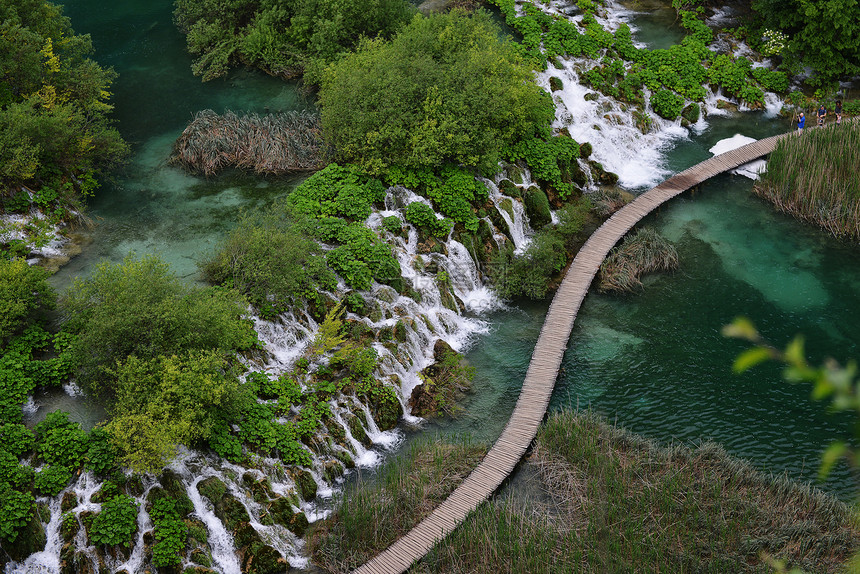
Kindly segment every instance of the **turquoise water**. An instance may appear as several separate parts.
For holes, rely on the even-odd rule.
[[[783,384],[774,365],[740,377],[730,374],[730,364],[743,344],[721,338],[718,330],[738,313],[752,317],[767,337],[780,344],[802,331],[807,337],[810,354],[817,360],[827,354],[842,360],[858,356],[858,337],[849,327],[857,323],[860,270],[855,249],[775,213],[749,194],[749,180],[725,175],[662,208],[648,220],[676,243],[682,262],[678,272],[649,279],[643,294],[623,297],[588,296],[577,322],[552,403],[553,407],[589,406],[635,431],[664,440],[717,440],[762,468],[804,478],[814,477],[819,452],[831,440],[847,434],[849,419],[829,416],[823,406],[810,401],[808,388]],[[118,260],[131,251],[160,253],[181,276],[194,277],[197,262],[232,226],[240,209],[264,204],[296,183],[284,178],[263,179],[232,172],[210,180],[188,175],[166,164],[174,140],[198,109],[272,111],[310,107],[296,85],[242,69],[223,79],[204,84],[191,74],[183,39],[172,23],[172,2],[127,0],[106,5],[94,0],[75,0],[64,5],[77,32],[93,34],[97,60],[121,73],[113,89],[119,129],[134,147],[127,169],[101,188],[88,213],[98,222],[83,253],[54,277],[60,288],[77,275],[87,274],[98,259]],[[466,433],[491,442],[502,429],[516,400],[546,308],[546,302],[523,303],[491,317],[495,329],[469,352],[468,358],[479,370],[463,416],[429,428]],[[705,134],[677,143],[668,154],[667,167],[676,172],[710,156],[707,148],[738,131],[757,138],[788,128],[762,114],[749,114],[738,120],[714,119]],[[665,21],[647,17],[638,23],[642,34],[660,38]],[[826,486],[844,495],[853,488],[843,467]]]
[[[189,175],[166,164],[174,142],[198,110],[209,108],[221,113],[226,110],[263,112],[303,109],[313,106],[296,85],[251,70],[236,70],[226,78],[204,83],[190,72],[191,58],[186,52],[185,41],[172,22],[172,1],[121,0],[107,4],[94,0],[72,0],[62,4],[77,33],[91,33],[96,52],[94,58],[102,65],[111,66],[120,74],[112,89],[117,128],[132,146],[133,153],[126,168],[111,182],[105,182],[90,203],[88,214],[97,224],[87,236],[83,254],[75,258],[54,277],[55,284],[62,289],[76,275],[88,274],[97,260],[119,261],[130,252],[160,254],[180,276],[194,277],[197,260],[207,253],[235,223],[239,210],[264,204],[293,187],[296,182],[288,178],[263,179],[234,172],[209,179]]]
[[[815,480],[820,454],[833,439],[851,439],[853,417],[830,414],[824,404],[811,401],[809,386],[783,383],[777,364],[763,365],[741,376],[731,373],[732,361],[747,345],[721,336],[720,329],[740,314],[752,319],[766,338],[781,346],[800,333],[806,337],[808,355],[816,365],[829,356],[843,362],[860,356],[860,336],[854,327],[860,320],[860,268],[856,245],[845,244],[779,213],[751,194],[751,181],[740,176],[722,175],[667,204],[641,224],[655,227],[675,244],[681,261],[679,271],[647,277],[641,294],[618,296],[588,294],[578,317],[549,408],[591,408],[628,429],[665,442],[680,441],[693,445],[708,439],[722,443],[730,453],[750,459],[760,469],[805,480]],[[468,406],[471,416],[448,426],[484,436],[500,432],[514,404],[548,304],[522,303],[516,311],[492,318],[497,328],[472,349],[467,357],[478,369],[478,385],[490,385],[498,398],[491,404],[477,393]],[[852,496],[857,487],[845,465],[837,467],[823,487],[844,497]],[[690,143],[675,151],[696,147]],[[483,412],[485,421],[475,420]]]

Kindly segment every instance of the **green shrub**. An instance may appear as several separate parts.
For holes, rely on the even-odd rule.
[[[401,233],[402,229],[402,223],[399,217],[395,216],[388,216],[383,219],[382,225],[384,229],[391,233],[395,235]]]
[[[6,485],[10,485],[16,488],[26,489],[34,478],[34,469],[28,465],[23,465],[19,463],[19,458],[8,451],[0,450],[0,490]]]
[[[385,188],[379,180],[362,175],[355,166],[342,166],[333,163],[309,177],[288,196],[287,204],[295,208],[298,212],[317,217],[334,216],[356,221],[363,221],[370,215],[373,204],[383,201],[385,197]]]
[[[34,446],[35,440],[32,431],[22,424],[18,423],[5,423],[0,426],[0,451],[6,451],[17,457],[20,457]]]
[[[106,476],[111,469],[116,468],[118,452],[113,442],[112,438],[106,430],[100,427],[95,427],[89,432],[88,447],[85,459],[85,466],[96,474],[102,476]]]
[[[142,359],[132,355],[109,372],[114,378],[114,399],[111,405],[112,420],[104,427],[121,452],[123,463],[137,471],[151,472],[159,469],[171,459],[178,444],[192,445],[207,441],[221,419],[237,416],[243,406],[251,402],[246,389],[239,382],[227,360],[217,351],[189,351],[181,355],[161,356],[150,359]]]
[[[295,305],[303,305],[306,300],[319,298],[319,291],[334,289],[337,281],[326,265],[322,249],[304,230],[307,226],[302,215],[275,208],[267,213],[259,212],[243,215],[238,225],[210,258],[201,263],[201,271],[209,283],[231,286],[243,294],[264,318],[272,318]]]
[[[680,116],[684,106],[684,99],[671,91],[663,89],[651,95],[650,102],[654,112],[664,118],[672,120]]]
[[[28,324],[32,323],[39,313],[55,306],[56,296],[53,289],[46,281],[49,273],[39,266],[31,266],[22,258],[8,260],[0,257],[0,346],[13,335],[21,332]]]
[[[72,477],[72,472],[67,468],[61,465],[52,465],[44,468],[35,474],[35,488],[40,491],[43,495],[52,496],[58,495],[66,486],[70,481]]]
[[[68,413],[61,411],[55,411],[47,415],[35,428],[38,445],[37,450],[42,460],[51,465],[63,466],[73,470],[80,467],[83,462],[88,446],[88,437],[79,424],[68,420]]]
[[[177,565],[183,562],[180,553],[184,550],[188,528],[182,520],[176,508],[176,501],[168,498],[159,498],[153,504],[149,514],[153,521],[154,529],[153,535],[156,541],[152,547],[153,565],[160,568]]]
[[[432,208],[423,203],[417,201],[409,204],[406,209],[405,216],[406,220],[416,226],[425,229],[435,236],[441,238],[446,238],[450,232],[454,225],[454,221],[446,218],[442,219],[438,219]]]
[[[531,70],[517,54],[513,44],[501,38],[489,15],[482,11],[469,14],[454,10],[448,13],[417,17],[390,42],[368,41],[327,70],[319,93],[324,133],[339,157],[358,164],[372,173],[382,173],[392,165],[410,168],[430,168],[447,163],[460,164],[492,173],[496,172],[503,147],[523,138],[546,133],[555,112],[549,95],[534,84]],[[459,222],[458,217],[440,206],[442,212]]]
[[[534,299],[540,299],[546,296],[552,276],[563,268],[567,260],[563,239],[550,230],[537,234],[522,255],[515,255],[509,250],[498,252],[491,263],[491,275],[495,288],[503,298],[510,299],[515,297],[524,296]]]
[[[32,494],[19,492],[1,484],[0,485],[0,506],[3,510],[0,514],[0,538],[13,544],[22,528],[30,521],[34,508],[34,498]]]
[[[152,255],[139,259],[129,256],[120,264],[100,263],[88,278],[77,280],[61,299],[61,309],[65,318],[65,329],[77,335],[70,343],[67,350],[78,380],[87,389],[110,401],[114,391],[111,370],[132,354],[144,361],[162,355],[178,354],[192,350],[213,349],[226,354],[250,347],[256,342],[256,336],[249,322],[242,320],[246,305],[240,295],[233,291],[221,288],[194,288],[183,282],[170,271],[168,265]]]
[[[94,518],[89,532],[90,538],[96,545],[109,546],[122,544],[127,547],[131,546],[133,536],[137,529],[137,515],[138,511],[137,504],[134,499],[126,495],[117,495],[101,505],[101,510]]]

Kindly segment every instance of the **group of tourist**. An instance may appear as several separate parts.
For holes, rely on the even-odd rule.
[[[822,102],[817,112],[818,124],[819,127],[823,127],[828,111]],[[837,99],[835,106],[834,113],[836,117],[836,125],[841,124],[842,118],[842,101]],[[800,111],[798,119],[798,131],[803,130],[805,123],[805,116],[803,112]]]

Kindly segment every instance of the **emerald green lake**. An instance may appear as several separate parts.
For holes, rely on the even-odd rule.
[[[91,33],[97,62],[112,67],[120,74],[112,89],[117,127],[132,147],[132,155],[126,168],[111,182],[105,182],[90,203],[88,213],[95,223],[82,255],[75,258],[53,278],[57,287],[65,287],[75,275],[87,274],[97,260],[119,261],[129,253],[158,253],[181,276],[195,276],[197,260],[210,251],[235,223],[240,209],[264,204],[293,187],[297,181],[286,178],[268,179],[234,173],[209,179],[192,176],[167,163],[173,144],[196,112],[209,108],[221,113],[226,110],[259,112],[304,109],[314,104],[303,95],[295,82],[287,82],[253,71],[239,70],[224,78],[205,83],[191,73],[191,57],[186,50],[184,37],[172,23],[172,1],[119,0],[108,5],[94,0],[71,0],[62,4],[77,33]]]

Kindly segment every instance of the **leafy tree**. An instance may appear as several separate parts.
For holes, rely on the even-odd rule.
[[[90,36],[75,34],[60,7],[41,0],[11,0],[0,5],[0,200],[24,193],[20,189],[23,184],[32,190],[50,189],[62,205],[75,202],[78,195],[90,192],[96,185],[93,175],[111,168],[125,156],[128,147],[107,119],[111,109],[109,88],[116,75],[112,70],[103,68],[89,58],[93,51]]]
[[[110,401],[116,397],[118,389],[114,386],[116,366],[132,355],[142,360],[154,359],[161,355],[177,355],[194,350],[214,350],[226,355],[254,344],[255,336],[249,323],[243,319],[245,304],[241,296],[234,291],[222,288],[194,288],[184,283],[170,271],[168,265],[154,256],[139,258],[128,256],[121,264],[101,263],[89,278],[76,280],[74,284],[61,298],[60,307],[65,320],[64,329],[77,335],[70,343],[67,353],[79,381],[92,391]]]
[[[105,428],[123,454],[122,462],[137,471],[150,472],[160,469],[172,458],[177,444],[191,445],[208,439],[221,419],[235,417],[246,400],[246,395],[224,356],[213,350],[192,350],[181,355],[161,356],[149,359],[141,359],[133,355],[113,370],[115,399],[111,408],[112,418]]]
[[[357,164],[370,173],[381,173],[392,165],[415,169],[430,168],[450,162],[495,172],[504,146],[534,135],[546,135],[555,112],[550,97],[532,82],[532,73],[511,42],[500,38],[499,30],[486,12],[480,11],[470,15],[456,9],[446,14],[418,16],[390,42],[368,40],[360,44],[356,52],[345,57],[326,70],[320,90],[323,131],[339,157]]]
[[[52,309],[56,302],[56,296],[54,290],[47,282],[48,272],[41,267],[31,266],[22,258],[18,258],[11,260],[0,258],[0,345],[13,335],[22,331],[25,326],[31,322],[36,314],[47,309]]]
[[[259,67],[272,75],[290,77],[302,74],[306,68],[318,69],[353,48],[360,37],[389,37],[408,21],[414,10],[406,0],[291,0],[284,2],[264,0],[175,0],[175,23],[187,36],[188,50],[197,57],[192,66],[193,72],[205,81],[225,75],[232,66],[239,63]]]
[[[813,68],[816,74],[811,80],[814,85],[860,74],[860,4],[855,0],[829,0],[825,2],[812,0],[752,0],[752,7],[762,19],[764,27],[781,30],[789,39],[782,55],[795,64],[806,64]]]
[[[302,230],[307,224],[299,213],[283,213],[277,208],[267,213],[246,214],[213,256],[201,264],[203,275],[210,283],[231,285],[246,296],[263,317],[273,317],[296,304],[302,304],[307,300],[317,301],[321,289],[330,290],[336,286],[335,275],[327,268],[322,248]]]

